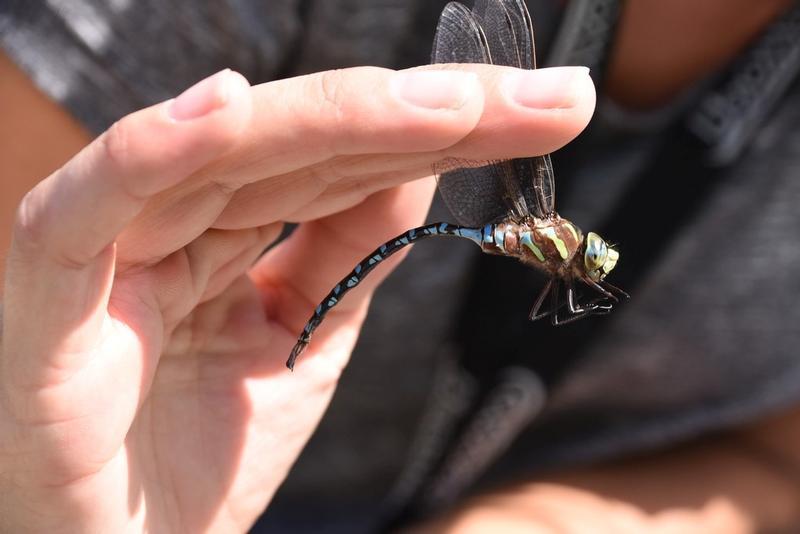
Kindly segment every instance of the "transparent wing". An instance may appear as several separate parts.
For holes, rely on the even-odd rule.
[[[489,46],[496,64],[532,69],[536,69],[535,44],[531,17],[524,0],[476,0],[473,11],[477,11],[482,22]],[[521,190],[526,204],[536,216],[542,218],[551,215],[555,212],[554,176],[550,155],[514,160],[514,166],[517,172],[517,187]]]
[[[530,69],[536,68],[532,24],[528,10],[523,0],[476,0],[472,11],[484,31],[490,51],[493,64]]]
[[[467,226],[480,226],[509,215],[519,218],[519,213],[510,213],[509,206],[510,201],[503,187],[498,185],[507,180],[502,175],[514,172],[511,161],[494,162],[469,160],[456,158],[449,158],[433,166],[437,175],[440,193],[449,210],[459,224]]]
[[[542,217],[555,214],[555,196],[554,173],[550,155],[548,154],[538,157],[532,158],[536,171],[533,181],[533,187],[535,194],[535,204],[537,207],[537,216]]]
[[[519,219],[531,213],[541,218],[553,212],[553,175],[549,156],[511,161],[471,161],[460,159],[449,159],[434,166],[443,199],[458,222],[465,225],[481,225],[503,217]],[[434,40],[432,63],[487,63],[524,68],[535,68],[535,54],[531,18],[523,0],[477,0],[471,11],[458,2],[450,2],[442,13]]]
[[[492,63],[489,54],[489,48],[483,30],[471,11],[463,5],[457,2],[450,2],[445,7],[440,17],[434,39],[431,63]]]
[[[555,207],[554,174],[550,154],[531,158],[522,158],[513,160],[518,179],[522,186],[527,205],[532,207],[532,213],[539,218],[545,218],[555,213]]]

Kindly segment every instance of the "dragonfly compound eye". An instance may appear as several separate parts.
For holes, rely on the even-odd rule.
[[[613,269],[617,263],[619,258],[619,252],[610,247],[609,247],[606,261],[605,261],[602,269],[603,271],[603,277],[609,273]]]
[[[609,255],[609,250],[605,241],[597,233],[589,232],[586,238],[586,246],[584,256],[584,263],[588,274],[594,279],[600,278],[600,271],[605,265]]]

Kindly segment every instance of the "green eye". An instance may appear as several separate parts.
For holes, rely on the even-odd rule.
[[[619,253],[615,250],[609,247],[608,252],[608,257],[606,261],[603,266],[603,270],[605,274],[608,274],[615,266],[619,258]]]
[[[586,269],[590,272],[597,271],[604,265],[608,256],[608,247],[604,240],[598,235],[592,232],[589,232],[586,239],[586,248],[584,256],[584,261]]]

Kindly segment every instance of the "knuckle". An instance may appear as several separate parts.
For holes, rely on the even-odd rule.
[[[321,105],[326,109],[323,109],[335,118],[340,118],[344,112],[345,100],[345,93],[344,89],[345,79],[344,71],[340,69],[323,72],[319,78],[319,93]]]
[[[98,141],[102,156],[116,168],[123,168],[127,166],[131,158],[131,121],[126,117],[115,122],[107,131],[103,133]]]
[[[62,241],[65,237],[69,239],[68,235],[64,236],[60,227],[63,223],[59,218],[58,211],[55,207],[58,189],[53,176],[38,185],[24,196],[18,207],[12,231],[13,254],[8,255],[10,260],[24,265],[41,258],[46,257],[67,269],[82,269],[91,258],[82,257]]]
[[[144,201],[148,199],[149,193],[146,189],[147,180],[137,182],[120,178],[129,174],[132,168],[141,168],[143,155],[137,152],[138,148],[134,142],[136,125],[129,115],[116,122],[98,138],[97,142],[99,152],[99,160],[103,162],[101,166],[111,169],[111,174],[105,178],[114,180],[119,189],[131,199],[138,201]]]
[[[326,135],[321,138],[325,150],[329,153],[335,155],[346,151],[345,147],[349,146],[353,141],[353,128],[357,121],[349,120],[357,113],[352,109],[350,109],[351,103],[348,97],[347,82],[347,76],[344,70],[339,69],[324,72],[316,78],[316,86],[313,92],[313,98],[319,103],[315,119],[325,130]]]
[[[327,150],[334,155],[348,151],[344,148],[350,146],[355,136],[354,129],[358,124],[358,120],[353,120],[358,114],[358,110],[353,107],[358,105],[349,98],[350,92],[347,87],[347,75],[343,69],[324,72],[318,79],[318,99],[320,108],[318,116],[323,118],[322,124],[327,133]]]
[[[46,241],[47,225],[45,214],[41,206],[41,200],[38,188],[34,188],[25,195],[18,206],[13,227],[13,240],[16,246],[22,250],[27,251],[35,251],[43,248]]]
[[[303,79],[303,85],[298,92],[290,97],[291,113],[299,128],[305,132],[313,141],[320,153],[327,154],[332,157],[339,153],[339,148],[346,142],[344,138],[347,134],[348,123],[346,118],[344,82],[345,75],[343,71],[336,69],[309,76]]]

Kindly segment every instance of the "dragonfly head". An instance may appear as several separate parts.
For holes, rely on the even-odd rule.
[[[617,264],[619,257],[619,252],[611,247],[596,233],[589,232],[585,240],[584,263],[587,275],[594,281],[598,281],[604,279]]]

